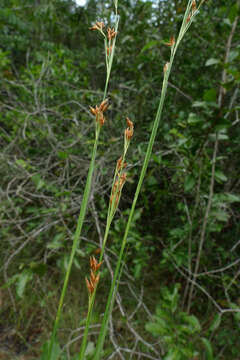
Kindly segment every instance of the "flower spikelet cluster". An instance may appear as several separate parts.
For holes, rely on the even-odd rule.
[[[165,45],[170,47],[174,47],[175,43],[175,38],[172,36],[169,41],[170,42],[166,42]]]
[[[105,26],[103,22],[96,22],[93,26],[89,28],[90,30],[94,31],[96,30],[102,32],[102,31]]]
[[[86,278],[88,277],[85,278],[86,282],[86,285],[88,290],[89,296],[92,296],[96,288],[100,278],[100,274],[97,274],[98,271],[103,262],[98,263],[95,257],[93,256],[91,257],[90,258],[90,279]]]
[[[108,108],[109,104],[109,100],[108,99],[104,99],[106,100],[102,101],[100,105],[98,107],[96,104],[95,108],[94,108],[90,106],[90,110],[93,115],[95,115],[96,119],[96,122],[102,127],[105,121],[104,113]]]
[[[197,9],[197,5],[195,0],[193,0],[190,13],[189,14],[186,21],[187,21],[187,23],[190,21],[192,16],[193,16]]]
[[[122,173],[121,176],[119,172],[117,177],[117,179],[114,184],[111,197],[110,200],[110,204],[112,205],[114,201],[114,208],[116,209],[118,205],[120,197],[121,192],[123,187],[125,183],[127,178],[127,174],[126,173]]]
[[[127,116],[126,120],[127,124],[127,128],[125,130],[125,137],[127,141],[130,141],[133,135],[134,127],[133,123]]]

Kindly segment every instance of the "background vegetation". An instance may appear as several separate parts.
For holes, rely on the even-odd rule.
[[[171,76],[162,120],[128,240],[127,254],[103,355],[103,359],[239,359],[240,316],[239,277],[240,234],[239,217],[240,187],[239,172],[240,136],[239,119],[240,47],[239,2],[231,0],[207,0],[178,50]],[[104,53],[100,36],[88,29],[97,20],[110,24],[112,1],[88,0],[86,7],[78,7],[72,0],[3,0],[0,12],[0,170],[1,177],[0,196],[0,255],[1,260],[0,333],[2,359],[39,359],[43,345],[51,332],[78,216],[94,139],[94,122],[88,109],[102,98],[105,79]],[[127,114],[135,124],[135,132],[128,154],[128,179],[125,185],[116,219],[112,226],[99,286],[87,350],[90,358],[102,317],[115,263],[158,104],[163,75],[163,67],[169,57],[170,49],[163,44],[178,33],[186,5],[184,0],[161,1],[121,0],[119,4],[120,23],[115,56],[108,96],[111,100],[111,106],[102,132],[87,217],[84,224],[81,245],[77,251],[63,312],[59,341],[63,359],[72,359],[79,349],[84,328],[88,298],[84,277],[89,273],[89,256],[97,253],[101,245],[115,164],[121,153],[122,134]]]

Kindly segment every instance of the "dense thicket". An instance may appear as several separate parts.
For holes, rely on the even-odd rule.
[[[124,315],[116,308],[111,330],[112,336],[106,346],[105,359],[113,351],[115,342],[123,348],[132,349],[129,343],[136,341],[136,353],[157,356],[154,350],[163,356],[170,347],[174,350],[171,359],[190,359],[191,349],[200,349],[201,359],[236,359],[239,355],[240,318],[239,277],[240,232],[239,219],[240,186],[239,175],[240,134],[239,119],[240,46],[239,3],[233,0],[210,0],[205,3],[181,45],[176,57],[169,85],[163,117],[131,230],[122,283],[119,287]],[[94,138],[94,121],[88,108],[100,102],[104,88],[105,70],[103,43],[99,35],[88,29],[98,19],[110,25],[112,1],[88,0],[86,7],[78,7],[72,0],[2,0],[0,14],[0,173],[1,177],[0,228],[1,283],[5,284],[0,293],[1,306],[0,333],[9,352],[29,351],[37,359],[40,347],[50,332],[79,211]],[[62,326],[61,345],[68,344],[69,354],[78,350],[79,344],[74,331],[84,322],[87,300],[84,282],[89,257],[100,245],[101,233],[104,229],[110,190],[115,163],[121,153],[125,117],[129,116],[135,125],[134,138],[128,155],[129,175],[107,249],[110,266],[114,266],[158,104],[163,76],[163,67],[169,57],[170,49],[163,44],[178,33],[187,1],[165,1],[119,0],[120,23],[115,57],[108,96],[112,100],[101,139],[82,242],[75,262]],[[97,303],[94,323],[100,323],[110,279],[107,269],[103,274],[99,289],[102,300]],[[186,315],[191,313],[192,331],[186,329]],[[175,348],[181,351],[181,357],[174,357]],[[134,328],[142,339],[134,337]],[[138,312],[131,317],[138,303]],[[215,355],[211,356],[211,346]],[[126,352],[124,358],[131,356]]]

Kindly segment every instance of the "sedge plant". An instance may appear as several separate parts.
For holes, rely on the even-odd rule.
[[[94,360],[100,360],[105,338],[107,333],[109,319],[112,311],[116,292],[117,281],[118,281],[125,249],[127,242],[128,235],[131,225],[137,201],[147,169],[152,152],[153,145],[156,137],[161,118],[162,112],[167,90],[168,82],[176,52],[183,38],[204,1],[202,0],[198,6],[198,8],[195,0],[189,0],[186,9],[181,27],[176,41],[173,36],[166,45],[170,47],[171,51],[169,62],[164,65],[163,74],[164,72],[162,87],[159,104],[154,122],[145,157],[136,190],[127,222],[116,267],[110,289],[102,323],[98,339],[94,356]]]
[[[118,1],[114,0],[115,14],[115,23],[113,28],[107,28],[107,36],[104,31],[104,22],[97,22],[89,29],[98,31],[103,35],[104,39],[106,59],[106,78],[104,91],[102,101],[100,105],[94,108],[90,106],[90,111],[95,117],[95,139],[85,187],[75,233],[74,232],[73,242],[62,289],[55,319],[48,349],[48,354],[47,359],[51,360],[53,356],[53,350],[62,313],[62,310],[68,284],[73,262],[76,251],[79,246],[81,233],[86,213],[89,196],[91,188],[93,173],[94,173],[95,163],[101,130],[102,127],[105,121],[104,113],[107,109],[109,104],[108,105],[107,93],[111,72],[115,48],[115,44],[117,35],[119,18],[118,19],[117,9]]]
[[[161,94],[159,104],[154,122],[145,157],[126,226],[117,263],[108,297],[100,332],[98,338],[94,356],[94,360],[100,359],[107,331],[109,318],[112,311],[117,287],[117,283],[120,277],[126,244],[140,190],[146,173],[160,121],[167,90],[168,81],[175,55],[179,45],[204,1],[202,0],[197,8],[196,0],[189,0],[187,6],[180,31],[176,40],[172,37],[166,45],[171,48],[171,53],[169,61],[164,65],[163,74],[164,72]],[[107,109],[108,105],[106,98],[107,91],[112,65],[119,19],[117,12],[118,1],[114,0],[115,12],[115,29],[108,28],[106,36],[103,29],[105,25],[101,22],[97,22],[90,30],[98,30],[104,37],[106,63],[107,73],[103,99],[101,105],[90,109],[91,113],[96,116],[96,122],[95,141],[82,203],[76,231],[74,237],[72,249],[61,295],[59,305],[49,348],[49,353],[48,360],[51,360],[52,350],[60,320],[63,303],[74,257],[76,250],[79,245],[79,240],[86,211],[88,199],[91,187],[91,183],[95,162],[100,131],[104,121],[104,113]],[[123,186],[126,180],[126,173],[122,172],[125,166],[125,159],[130,140],[133,134],[133,124],[127,117],[127,129],[125,130],[124,149],[122,157],[118,160],[114,176],[109,206],[107,221],[99,263],[93,256],[90,260],[90,279],[85,278],[89,296],[88,312],[83,339],[79,355],[79,360],[83,360],[85,353],[89,328],[96,292],[97,286],[100,276],[98,272],[102,262],[104,251],[110,228],[120,199]]]

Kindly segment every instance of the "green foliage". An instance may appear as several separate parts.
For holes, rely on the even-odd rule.
[[[144,323],[148,323],[159,330],[147,332],[149,343],[153,343],[152,334],[158,336],[160,342],[164,342],[166,358],[193,356],[194,350],[207,359],[218,353],[219,360],[237,359],[239,352],[239,294],[238,269],[240,228],[239,223],[240,184],[239,179],[239,91],[240,71],[239,19],[232,34],[234,23],[239,15],[239,3],[235,0],[208,0],[203,5],[181,46],[170,78],[162,124],[158,132],[127,240],[126,266],[123,270],[123,305],[129,315],[138,306],[127,285],[134,283],[136,295],[143,289],[143,304],[147,304],[150,313],[154,312],[160,287],[162,296],[154,321],[150,321],[146,312],[141,309],[130,325],[145,338]],[[36,348],[49,337],[52,318],[55,313],[63,276],[67,266],[80,207],[94,140],[94,122],[89,113],[89,107],[98,104],[102,96],[106,74],[102,44],[97,34],[87,29],[97,20],[103,20],[107,26],[111,23],[113,2],[89,0],[85,7],[79,7],[71,0],[42,1],[2,0],[0,12],[0,163],[1,183],[0,187],[1,289],[1,329],[14,329]],[[136,186],[152,128],[163,77],[163,65],[169,60],[170,48],[164,45],[179,30],[187,1],[137,1],[121,0],[118,7],[120,16],[119,31],[111,82],[108,93],[112,105],[101,137],[86,220],[83,227],[81,247],[77,247],[70,287],[65,306],[59,341],[54,347],[56,354],[76,335],[67,329],[78,328],[79,319],[86,322],[86,293],[84,283],[89,258],[101,245],[99,239],[104,230],[114,168],[121,151],[124,117],[128,116],[134,121],[135,131],[127,167],[129,175],[110,235],[106,250],[111,266],[115,266]],[[195,286],[191,303],[191,310],[187,312],[190,286],[187,279],[193,277],[205,215],[208,207],[212,179],[214,184],[196,281],[202,288]],[[119,313],[114,307],[113,330],[118,345],[126,349],[134,339],[126,324],[119,331],[117,321]],[[104,314],[106,296],[110,286],[107,266],[105,262],[99,289],[98,314]],[[69,357],[75,357],[81,342],[77,340],[70,346]],[[102,356],[107,358],[115,349],[108,339]],[[151,350],[138,342],[137,350],[155,356]],[[87,346],[91,350],[96,343],[96,330]],[[35,344],[30,335],[39,327],[38,339]],[[218,144],[213,177],[212,168],[216,140]],[[179,336],[174,346],[175,322]],[[220,89],[223,89],[223,101],[219,102]],[[32,358],[40,357],[38,348]],[[234,36],[228,49],[230,33]],[[183,285],[178,289],[173,285],[178,282]],[[24,341],[19,337],[14,346]],[[66,360],[65,349],[60,356]],[[221,313],[218,307],[229,311]],[[198,330],[197,321],[203,326]],[[94,324],[101,321],[99,316]]]
[[[154,321],[146,324],[146,330],[154,335],[159,337],[163,343],[164,349],[164,360],[185,360],[200,356],[201,359],[205,359],[204,352],[206,355],[206,359],[210,360],[214,359],[213,356],[212,346],[208,339],[201,337],[202,328],[196,316],[187,314],[187,313],[180,310],[179,297],[179,284],[176,284],[172,290],[166,287],[161,289],[161,297],[162,299],[157,308],[154,317]]]

